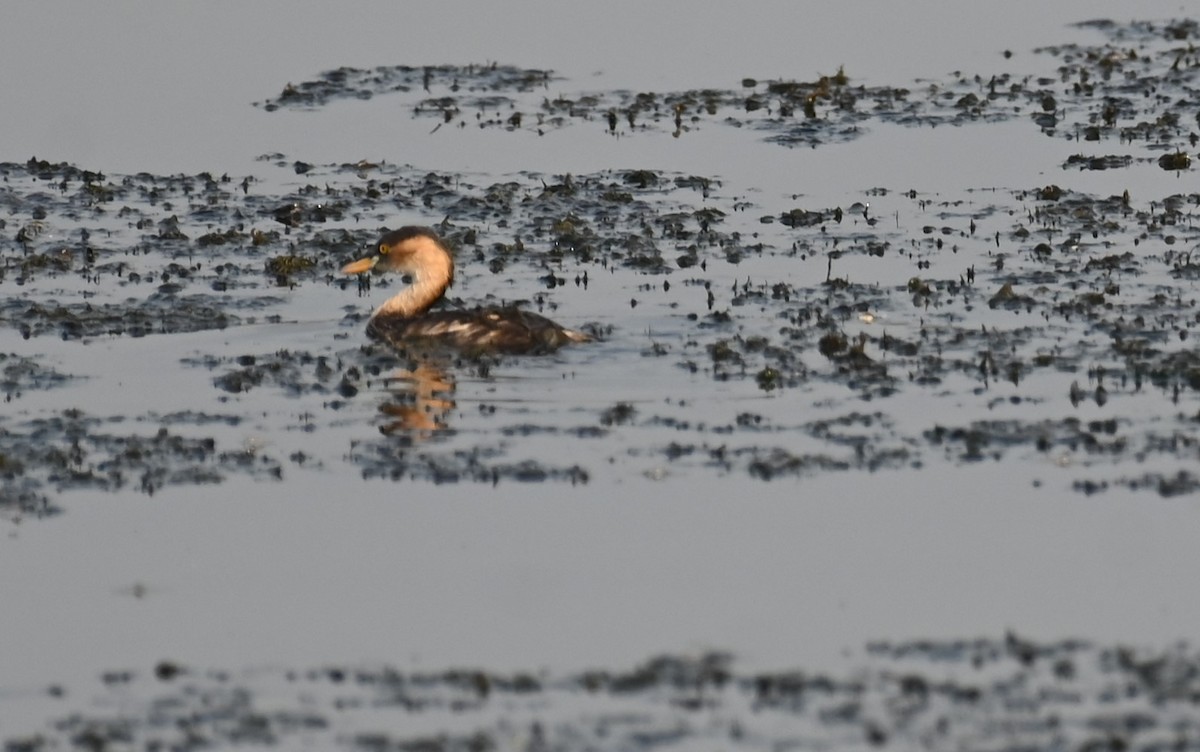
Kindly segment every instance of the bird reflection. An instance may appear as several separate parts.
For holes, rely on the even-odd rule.
[[[429,439],[449,429],[450,415],[455,406],[454,396],[456,389],[455,377],[448,371],[446,364],[431,356],[425,356],[412,361],[407,368],[398,369],[384,381],[390,398],[378,409],[388,420],[379,428],[384,435],[406,435],[417,441]]]

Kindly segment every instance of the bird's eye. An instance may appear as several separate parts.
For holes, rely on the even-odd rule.
[[[379,249],[379,255],[386,255],[388,252],[388,246],[385,244],[380,244]]]

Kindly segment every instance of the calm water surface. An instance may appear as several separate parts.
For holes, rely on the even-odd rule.
[[[266,389],[232,397],[213,388],[214,370],[180,364],[208,353],[335,352],[361,343],[361,329],[343,321],[344,308],[375,305],[386,290],[360,300],[353,289],[314,283],[279,296],[278,321],[167,337],[94,339],[83,345],[0,332],[0,351],[46,359],[65,373],[87,375],[67,388],[29,393],[9,409],[29,417],[70,405],[106,415],[159,416],[187,410],[246,416],[239,426],[178,428],[283,457],[305,450],[321,462],[287,469],[284,482],[235,476],[218,485],[169,487],[159,493],[67,491],[53,499],[64,513],[46,520],[0,521],[0,729],[20,731],[36,702],[24,693],[53,682],[84,686],[102,670],[172,661],[225,667],[383,661],[410,666],[482,665],[500,670],[626,665],[658,652],[732,651],[745,666],[824,666],[850,664],[869,638],[997,636],[1009,628],[1043,637],[1163,644],[1192,635],[1200,618],[1193,585],[1200,517],[1195,494],[1166,499],[1118,486],[1095,498],[1074,492],[1071,458],[1050,454],[975,463],[943,462],[936,453],[919,467],[788,476],[769,482],[692,463],[673,464],[649,448],[697,438],[661,424],[589,441],[500,430],[527,423],[566,429],[588,424],[618,401],[679,421],[725,425],[753,412],[787,427],[842,413],[847,396],[817,388],[764,392],[751,381],[717,381],[644,356],[656,340],[688,353],[689,312],[705,313],[702,291],[626,272],[592,273],[590,288],[559,293],[553,315],[565,323],[602,322],[616,327],[605,343],[457,379],[454,441],[589,469],[590,483],[449,484],[365,479],[350,458],[376,405],[364,401],[304,432],[306,403]],[[479,184],[636,168],[717,178],[711,205],[754,204],[750,214],[729,219],[746,234],[780,232],[756,220],[801,205],[823,208],[870,200],[874,216],[899,237],[921,237],[920,224],[949,222],[953,209],[922,215],[901,192],[914,188],[932,200],[991,201],[968,191],[1060,185],[1095,195],[1163,196],[1196,191],[1195,179],[1156,169],[1065,173],[1060,166],[1080,144],[1040,136],[1021,120],[974,127],[911,128],[877,123],[864,138],[812,148],[781,148],[747,129],[703,125],[682,138],[608,135],[599,121],[546,133],[434,129],[394,99],[339,101],[313,111],[268,112],[251,105],[336,66],[501,62],[556,71],[548,93],[737,88],[744,77],[809,79],[844,68],[858,82],[903,85],[974,69],[1055,75],[1036,46],[1097,40],[1097,32],[1067,25],[1098,16],[1127,21],[1129,3],[769,3],[700,9],[693,4],[365,3],[9,4],[0,9],[0,161],[22,163],[31,156],[116,174],[226,173],[259,179],[258,192],[291,190],[307,181],[287,167],[293,159],[325,166],[365,159],[466,176]],[[963,380],[947,382],[945,399],[862,401],[862,412],[886,409],[898,436],[914,436],[931,420],[986,413]],[[736,279],[784,279],[797,289],[817,289],[827,275],[826,259],[765,256],[707,270],[727,308]],[[1079,374],[1044,374],[1020,390],[996,383],[992,397],[1037,396],[1005,414],[1028,420],[1042,412],[1103,420],[1112,413],[1097,404],[1068,405],[1065,394]],[[917,273],[903,257],[875,263],[848,257],[833,270],[866,285],[894,286]],[[522,297],[477,267],[463,269],[457,295]],[[1131,395],[1123,411],[1196,412],[1195,392],[1167,411],[1159,395]],[[903,335],[924,325],[916,308],[881,311],[880,323]],[[937,257],[929,275],[952,278],[969,266],[964,258]],[[1012,317],[979,304],[973,326],[1005,326]],[[386,220],[393,225],[438,222],[443,216],[415,211]],[[1157,17],[1186,16],[1190,6],[1168,3],[1152,8]],[[1010,225],[1002,215],[980,220],[983,238]],[[36,295],[7,278],[0,296]],[[74,232],[71,220],[50,217],[56,231]],[[522,284],[537,285],[534,272],[513,272]]]

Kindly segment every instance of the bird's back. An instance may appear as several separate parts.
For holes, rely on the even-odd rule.
[[[377,316],[370,322],[369,333],[397,347],[419,344],[438,345],[470,352],[494,352],[515,354],[552,352],[565,344],[591,341],[590,335],[562,327],[543,316],[514,307],[489,307],[470,310],[435,311],[413,318]]]

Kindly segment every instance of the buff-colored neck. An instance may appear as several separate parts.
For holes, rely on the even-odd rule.
[[[441,245],[429,238],[418,238],[409,242],[405,248],[395,248],[392,253],[404,253],[404,260],[396,269],[412,275],[412,283],[379,306],[373,314],[372,318],[383,316],[406,318],[413,318],[422,314],[440,298],[453,280],[453,265],[451,256]]]

